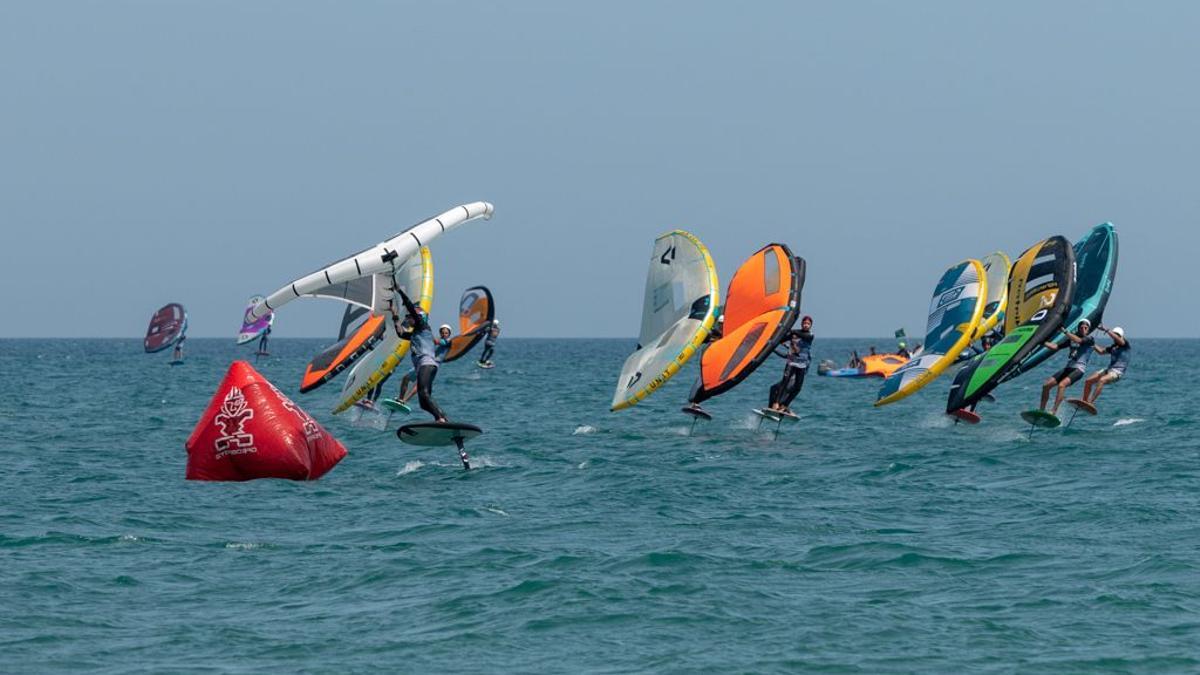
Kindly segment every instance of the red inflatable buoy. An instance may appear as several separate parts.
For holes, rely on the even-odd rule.
[[[303,410],[284,395],[246,361],[234,361],[199,422],[186,442],[188,457],[186,476],[188,480],[241,481],[262,478],[281,478],[295,480],[315,480],[330,470],[347,454],[344,446]]]

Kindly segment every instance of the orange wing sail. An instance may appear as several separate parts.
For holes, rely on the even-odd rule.
[[[728,288],[724,310],[723,336],[708,346],[701,359],[701,381],[693,396],[693,402],[699,402],[718,395],[737,385],[758,367],[780,343],[797,319],[806,266],[803,259],[792,255],[787,246],[780,244],[770,244],[752,255],[735,273]]]
[[[459,334],[451,338],[451,345],[443,359],[444,363],[453,361],[467,354],[483,337],[495,316],[495,303],[488,288],[481,286],[467,288],[460,301],[459,316]]]
[[[385,327],[385,315],[373,312],[357,329],[314,357],[306,367],[300,387],[301,394],[312,391],[330,380],[376,346],[383,338]]]

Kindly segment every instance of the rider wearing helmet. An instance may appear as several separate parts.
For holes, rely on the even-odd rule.
[[[1106,384],[1119,380],[1124,374],[1129,362],[1131,353],[1131,347],[1122,327],[1116,327],[1110,330],[1100,325],[1099,329],[1103,331],[1113,340],[1112,344],[1106,347],[1093,347],[1097,353],[1110,355],[1110,363],[1107,368],[1088,377],[1084,387],[1083,400],[1093,404]]]
[[[1096,340],[1091,334],[1091,321],[1085,318],[1080,320],[1074,333],[1069,332],[1064,328],[1059,329],[1069,340],[1068,360],[1063,368],[1044,382],[1041,395],[1040,410],[1045,411],[1050,390],[1057,387],[1057,391],[1052,413],[1056,415],[1065,395],[1066,389],[1083,377]],[[1056,352],[1060,346],[1047,340],[1043,346]]]

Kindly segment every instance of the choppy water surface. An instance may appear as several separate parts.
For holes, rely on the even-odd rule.
[[[300,397],[296,390],[303,364],[322,341],[278,339],[259,369],[346,443],[351,455],[320,482],[185,483],[183,443],[233,357],[249,355],[224,340],[192,340],[186,366],[169,369],[166,354],[142,355],[139,340],[0,341],[0,453],[0,670],[419,672],[760,671],[803,669],[849,672],[917,671],[1152,672],[1200,670],[1200,443],[1192,389],[1200,371],[1200,341],[1140,340],[1129,377],[1105,391],[1097,418],[1078,418],[1069,430],[1029,434],[1016,413],[1036,402],[1036,385],[1059,360],[1001,388],[979,427],[955,426],[941,413],[949,378],[886,410],[871,409],[878,382],[810,377],[797,403],[804,419],[774,437],[750,415],[781,368],[776,361],[709,406],[717,420],[695,427],[679,412],[695,366],[639,407],[616,415],[607,411],[615,376],[631,343],[618,340],[501,340],[492,372],[456,362],[439,374],[436,395],[453,418],[479,423],[487,432],[469,448],[480,469],[463,473],[452,449],[417,448],[329,415],[339,384]],[[871,341],[817,340],[816,356],[836,358]]]

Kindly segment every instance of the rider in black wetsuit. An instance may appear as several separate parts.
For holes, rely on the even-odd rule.
[[[261,335],[260,338],[257,351],[260,353],[266,353],[269,336],[271,332],[271,327],[269,324]]]
[[[478,363],[482,365],[490,365],[494,351],[495,345],[500,333],[500,324],[499,320],[493,320],[488,327],[484,343],[484,347],[480,356]]]
[[[811,316],[803,316],[800,330],[791,330],[776,350],[776,354],[786,359],[783,377],[781,381],[772,386],[769,393],[770,401],[769,410],[791,413],[790,404],[802,389],[807,370],[811,360],[811,347],[814,339],[811,330],[813,321]]]
[[[436,343],[429,323],[428,316],[423,309],[413,304],[403,290],[397,289],[408,315],[408,320],[405,326],[401,325],[400,318],[393,311],[393,326],[399,337],[410,341],[410,352],[413,365],[416,372],[417,390],[420,407],[433,416],[436,422],[447,422],[446,416],[432,397],[432,387],[439,365],[436,355]]]

